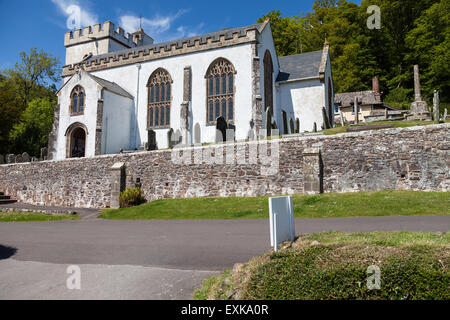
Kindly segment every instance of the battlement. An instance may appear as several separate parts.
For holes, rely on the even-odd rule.
[[[110,21],[106,21],[103,25],[98,24],[73,31],[74,32],[70,31],[65,34],[65,47],[68,47],[88,42],[109,38],[114,40],[126,47],[131,48],[147,44],[153,43],[153,39],[144,33],[145,37],[139,37],[134,34],[126,33],[123,28],[119,27],[116,28],[114,23]]]

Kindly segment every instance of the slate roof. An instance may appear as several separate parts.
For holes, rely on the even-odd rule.
[[[183,48],[183,43],[187,42],[189,46],[190,45],[194,45],[196,40],[200,40],[200,44],[203,44],[207,42],[207,38],[213,38],[213,40],[219,40],[220,36],[224,35],[226,39],[232,39],[234,33],[240,33],[240,35],[245,36],[247,31],[257,29],[258,31],[264,23],[260,23],[247,26],[235,28],[228,28],[213,32],[205,34],[174,40],[164,42],[160,43],[155,43],[150,45],[140,46],[128,49],[116,51],[109,53],[101,55],[93,56],[84,61],[91,61],[95,60],[99,61],[99,59],[104,58],[110,58],[108,57],[118,58],[118,55],[121,54],[128,56],[129,53],[133,53],[133,55],[137,55],[139,51],[147,51],[151,48],[158,52],[165,47],[169,50],[172,45],[176,45],[176,48]]]
[[[133,99],[134,99],[134,97],[124,89],[117,84],[104,79],[100,78],[89,73],[88,73],[90,77],[98,83],[105,89],[109,91],[128,98]]]
[[[323,50],[319,50],[321,51],[317,51],[294,55],[289,56],[279,57],[280,67],[280,71],[276,81],[283,81],[305,79],[303,78],[319,77],[319,71],[320,65],[322,58]]]
[[[381,95],[377,94],[373,91],[362,91],[358,92],[351,92],[345,93],[335,94],[335,103],[340,105],[342,107],[350,107],[354,102],[355,95],[358,97],[358,102],[362,105],[369,105],[382,104]]]

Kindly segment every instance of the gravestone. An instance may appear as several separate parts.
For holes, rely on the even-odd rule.
[[[37,162],[40,160],[36,157],[32,157],[31,160],[31,162]]]
[[[294,121],[291,117],[289,122],[290,126],[290,132],[292,135],[295,131]]]
[[[30,157],[27,152],[25,152],[22,154],[23,162],[29,162],[31,161]]]
[[[175,139],[175,134],[173,128],[169,128],[171,129],[167,132],[167,143],[169,148],[172,149],[178,142],[176,138]]]
[[[385,110],[385,120],[388,120],[389,116],[389,113],[387,107]]]
[[[197,144],[201,144],[201,128],[199,124],[200,123],[196,123],[194,127],[194,143]]]
[[[443,120],[446,121],[447,119],[448,114],[447,113],[447,108],[445,108],[444,111]]]
[[[433,107],[434,119],[437,124],[440,122],[439,113],[439,93],[436,89],[434,92],[433,101]]]
[[[344,125],[345,127],[345,122],[344,118],[343,113],[344,112],[340,111],[340,120],[342,128]]]
[[[270,235],[271,245],[276,252],[278,249],[278,245],[285,241],[295,241],[295,228],[294,217],[293,204],[292,197],[288,196],[289,197],[279,197],[269,198],[270,231]]]
[[[117,162],[110,168],[111,172],[111,193],[110,208],[116,209],[120,207],[120,193],[125,190],[126,184],[126,177],[125,162]]]
[[[250,129],[249,128],[248,134],[247,136],[249,141],[255,140],[255,135],[254,130]]]
[[[24,162],[23,159],[22,154],[21,156],[20,154],[16,156],[15,159],[15,163],[20,163]]]
[[[0,155],[0,164],[4,164],[5,162],[4,157],[1,153]]]
[[[15,163],[15,155],[13,154],[8,154],[6,157],[6,162],[7,164],[14,163]]]
[[[316,122],[314,122],[313,127],[313,132],[316,133],[317,131],[317,126]]]
[[[45,147],[43,148],[41,148],[40,153],[40,160],[44,161],[47,160],[48,155],[47,148]]]
[[[410,107],[410,113],[406,115],[407,120],[431,120],[431,115],[427,107],[427,103],[422,100],[420,80],[419,67],[418,65],[414,65],[414,82],[415,100]]]
[[[354,107],[355,119],[354,124],[359,124],[359,118],[358,103],[358,99],[356,95],[354,98]]]
[[[150,151],[157,150],[156,137],[156,132],[153,130],[148,130],[148,140],[147,151]]]
[[[228,127],[226,120],[221,116],[217,118],[216,123],[216,142],[225,142],[226,140],[226,131]]]

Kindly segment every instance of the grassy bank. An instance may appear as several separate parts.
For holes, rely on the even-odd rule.
[[[435,122],[431,121],[416,121],[410,120],[408,121],[381,121],[366,123],[361,123],[357,126],[376,125],[391,125],[393,124],[395,128],[408,127],[419,126],[435,124]],[[325,135],[332,135],[340,133],[345,133],[350,126],[346,125],[348,126],[339,126],[334,128],[328,129],[327,129],[323,131]],[[450,121],[446,121],[446,123],[450,123]],[[350,127],[354,127],[356,126],[352,126]]]
[[[46,221],[50,221],[71,220],[75,220],[79,218],[78,215],[51,215],[43,213],[36,213],[18,212],[6,213],[0,212],[0,222],[23,222]]]
[[[233,269],[216,276],[206,279],[194,295],[194,299],[238,299],[261,300],[324,299],[328,300],[341,299],[437,299],[450,300],[450,271],[450,234],[398,232],[354,233],[331,232],[302,236],[291,246],[287,246],[276,253],[270,252],[260,257],[256,257],[246,264],[236,265]],[[380,267],[380,289],[371,290],[367,285],[368,274],[367,268],[374,265]]]
[[[378,192],[368,192],[337,194],[324,194],[311,196],[299,195],[293,196],[295,218],[303,218],[348,217],[355,217],[405,215],[433,215],[450,214],[450,192],[384,191]],[[136,207],[117,209],[107,209],[102,211],[100,218],[111,219],[158,219],[162,220],[173,219],[249,219],[268,218],[268,197],[230,197],[227,198],[164,199],[155,201]]]

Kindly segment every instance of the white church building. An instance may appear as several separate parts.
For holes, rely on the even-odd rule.
[[[111,22],[65,33],[66,59],[62,74],[63,82],[59,91],[53,128],[49,138],[49,158],[57,160],[76,157],[88,157],[144,148],[152,149],[166,149],[178,143],[189,144],[214,143],[221,139],[216,130],[234,129],[234,140],[240,141],[270,133],[271,128],[278,128],[280,134],[296,133],[333,126],[333,84],[328,44],[320,51],[282,57],[277,57],[269,20],[263,23],[239,28],[225,29],[207,34],[161,43],[157,43],[141,29],[132,34],[126,33]]]

